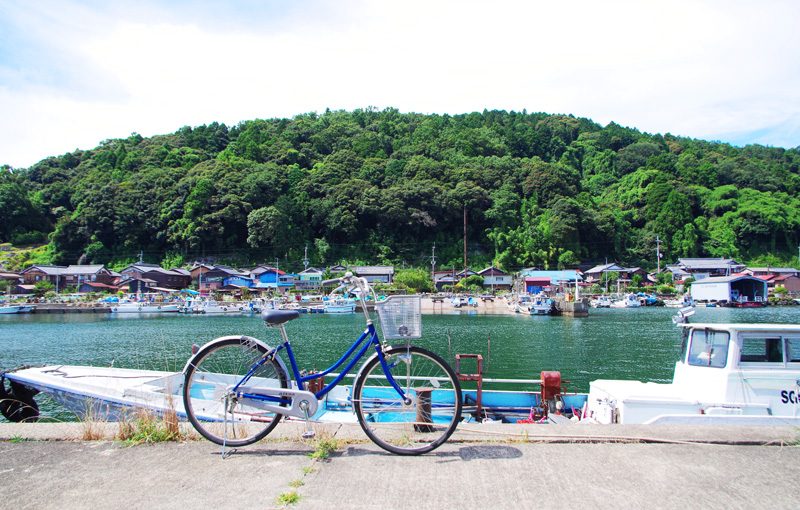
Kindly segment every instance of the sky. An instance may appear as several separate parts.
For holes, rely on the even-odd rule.
[[[455,114],[492,109],[570,114],[591,119],[603,125],[613,122],[651,133],[665,133],[743,145],[755,143],[786,148],[800,147],[800,0],[572,0],[568,1],[306,0],[176,0],[170,1],[0,0],[0,163],[23,169],[49,156],[96,147],[102,141],[138,133],[144,136],[171,133],[182,127],[221,122],[231,126],[250,119],[284,117],[326,110],[394,107],[403,112]]]

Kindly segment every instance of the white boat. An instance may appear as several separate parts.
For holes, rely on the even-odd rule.
[[[123,302],[117,303],[110,307],[111,313],[175,313],[179,311],[179,305],[172,303],[142,302],[132,301],[127,301]]]
[[[664,305],[668,307],[678,308],[691,307],[695,306],[693,298],[687,293],[678,299],[666,300],[664,301]]]
[[[12,397],[22,402],[29,414],[8,418],[14,421],[35,421],[38,417],[38,406],[33,398],[36,391],[46,393],[81,419],[89,418],[113,421],[133,417],[138,409],[145,409],[160,415],[166,412],[174,412],[181,418],[186,418],[181,392],[184,378],[183,373],[119,368],[62,365],[26,368],[3,374],[11,383],[11,391],[19,392]],[[347,407],[347,412],[338,412],[326,417],[327,409],[343,409],[349,405],[349,387],[345,383],[333,389],[321,402],[313,419],[320,421],[357,421],[351,407]]]
[[[21,306],[13,305],[0,305],[0,314],[10,314],[21,313]]]
[[[250,311],[245,306],[239,303],[229,303],[223,302],[221,303],[212,299],[208,299],[201,301],[196,301],[193,306],[191,313],[202,314],[239,314],[245,311]]]
[[[625,295],[622,299],[612,302],[610,306],[613,308],[636,308],[641,307],[641,303],[638,297],[634,293],[630,293]]]
[[[354,299],[337,297],[329,297],[323,299],[323,307],[324,313],[355,313],[356,302]]]
[[[612,303],[611,300],[608,296],[602,295],[591,300],[590,305],[594,308],[610,308]]]
[[[553,301],[549,298],[543,295],[536,295],[533,299],[528,309],[530,315],[551,315],[553,308]]]
[[[509,301],[509,309],[515,313],[519,313],[530,314],[530,307],[532,303],[532,299],[530,295],[526,294],[521,294]]]
[[[586,417],[598,423],[645,424],[685,424],[800,425],[800,325],[790,324],[680,324],[685,330],[681,355],[675,366],[672,383],[659,383],[617,380],[597,380],[590,383]]]
[[[138,410],[144,409],[159,415],[174,412],[179,418],[186,419],[182,396],[183,373],[106,367],[56,365],[52,366],[23,368],[3,373],[11,385],[1,385],[0,389],[14,393],[5,397],[19,403],[15,408],[0,407],[4,415],[17,411],[7,418],[12,421],[36,421],[40,415],[34,396],[38,392],[45,393],[80,419],[88,418],[106,421],[130,420]],[[562,422],[585,405],[586,395],[561,393],[560,376],[557,372],[542,372],[542,380],[484,379],[486,383],[525,385],[543,385],[546,376],[549,383],[546,402],[542,402],[543,391],[532,388],[527,391],[482,390],[480,394],[474,389],[463,389],[462,394],[464,423],[513,422],[521,420],[526,423]],[[355,423],[351,394],[352,384],[345,382],[335,387],[318,402],[317,411],[311,419],[318,422]],[[545,409],[557,409],[557,400],[563,405],[563,414],[559,412],[549,420],[540,419]],[[206,419],[218,419],[219,401],[208,404]],[[258,385],[277,388],[278,380],[262,379]],[[558,379],[554,390],[552,380],[554,373]],[[537,415],[536,420],[531,420],[535,408]],[[329,380],[339,374],[333,373],[328,376]],[[201,391],[196,398],[206,397]]]

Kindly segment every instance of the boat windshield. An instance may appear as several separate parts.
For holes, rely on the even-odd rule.
[[[688,363],[694,366],[704,366],[709,367],[722,368],[726,366],[727,360],[728,348],[730,336],[728,332],[705,329],[692,331],[689,350]]]

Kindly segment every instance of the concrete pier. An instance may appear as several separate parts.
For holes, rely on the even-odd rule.
[[[50,314],[75,313],[109,313],[110,309],[108,306],[85,303],[68,304],[58,303],[44,303],[42,304],[36,304],[33,313]]]
[[[568,301],[561,299],[555,301],[556,313],[560,315],[575,317],[587,317],[589,314],[589,304],[582,300],[580,301]]]
[[[414,457],[390,455],[369,442],[357,425],[314,425],[318,439],[301,441],[302,423],[282,423],[267,439],[222,458],[220,446],[195,439],[130,447],[110,440],[53,440],[74,434],[80,437],[82,424],[70,424],[0,424],[0,468],[4,491],[2,508],[73,509],[123,508],[128,509],[245,508],[352,509],[530,508],[535,505],[550,508],[749,508],[792,509],[797,507],[796,477],[800,456],[795,428],[549,425],[459,427],[452,440],[430,454]],[[321,439],[335,447],[327,461],[311,458]]]

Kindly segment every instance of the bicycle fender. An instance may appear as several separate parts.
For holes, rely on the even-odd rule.
[[[238,340],[241,342],[251,342],[261,346],[263,348],[268,352],[272,350],[270,346],[262,341],[250,336],[242,335],[231,335],[229,336],[219,337],[208,342],[199,349],[196,354],[189,358],[182,371],[183,374],[185,375],[192,364],[197,355],[203,352],[213,344],[219,342],[230,340]],[[287,380],[287,383],[291,381],[288,369],[284,362],[280,356],[275,356],[275,360],[277,361]]]

